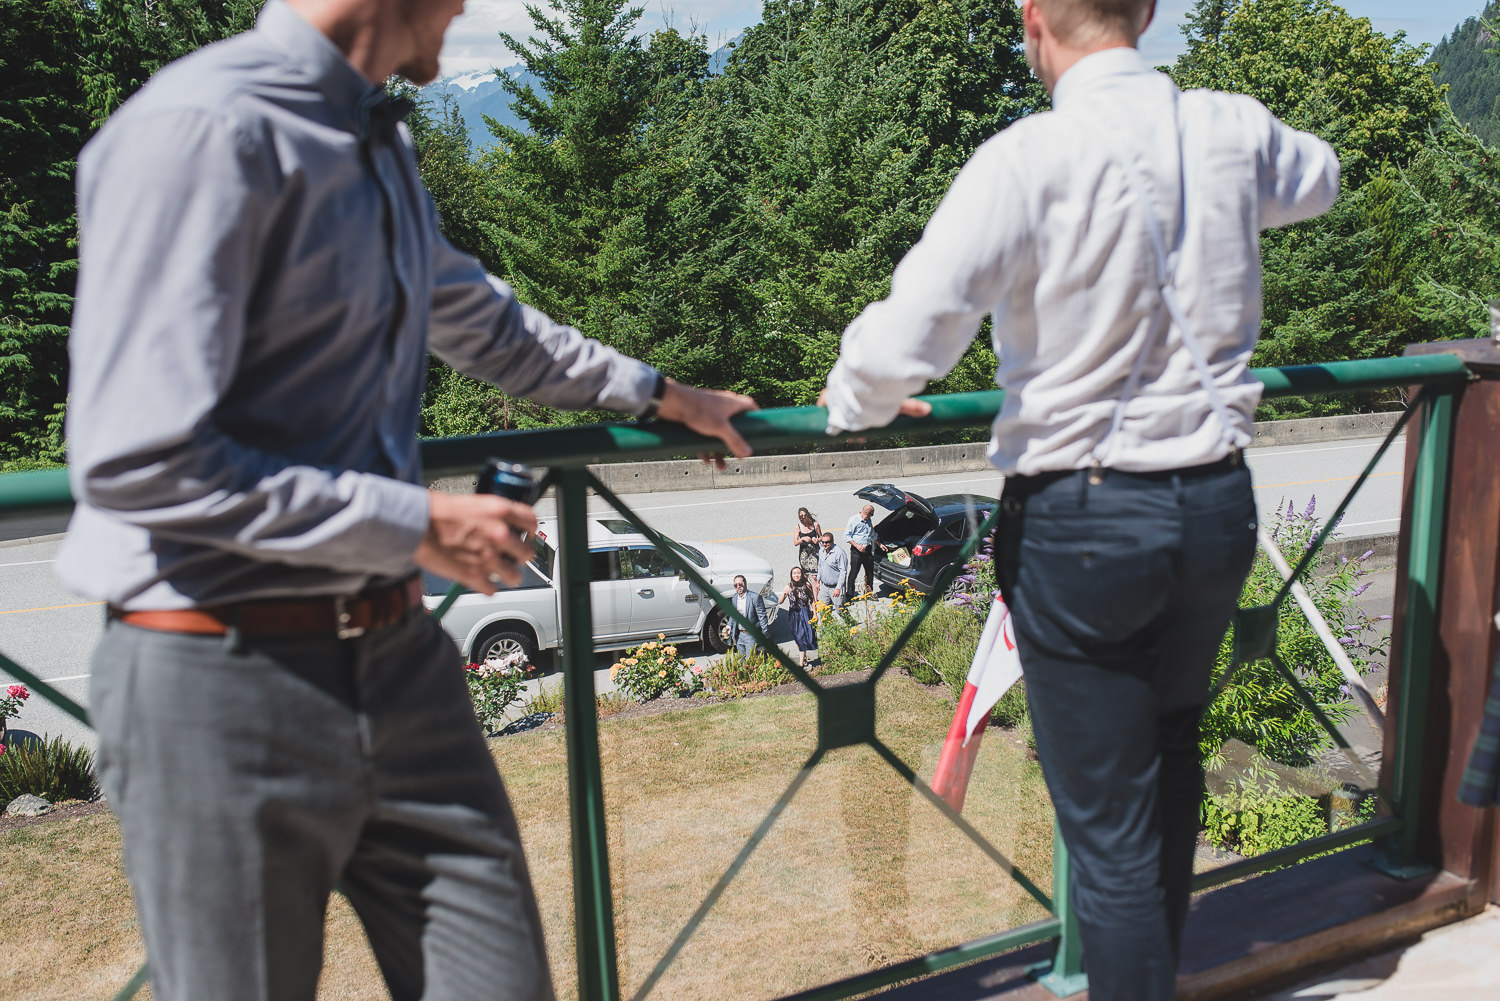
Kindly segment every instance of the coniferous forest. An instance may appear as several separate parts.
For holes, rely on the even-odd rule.
[[[617,0],[554,0],[533,10],[534,36],[502,39],[535,83],[509,85],[522,130],[494,124],[491,143],[475,150],[453,106],[422,105],[409,122],[449,239],[513,284],[526,301],[686,381],[750,392],[765,406],[811,404],[837,354],[841,331],[865,304],[886,294],[891,273],[966,158],[984,139],[1048,102],[1020,55],[1019,7],[1011,0],[771,0],[716,74],[705,38],[670,30],[643,34],[639,10]],[[1500,170],[1492,105],[1475,112],[1459,80],[1500,73],[1500,57],[1468,42],[1448,65],[1325,0],[1200,0],[1184,28],[1187,51],[1168,69],[1181,85],[1251,93],[1292,124],[1319,133],[1340,151],[1345,187],[1335,208],[1321,219],[1267,234],[1263,244],[1265,319],[1255,364],[1282,365],[1397,354],[1410,342],[1479,336],[1488,329],[1487,299],[1500,294]],[[0,461],[7,469],[62,462],[67,329],[77,254],[71,179],[77,151],[108,114],[165,62],[250,25],[260,0],[7,0],[0,8]],[[593,419],[514,400],[433,364],[426,403],[424,433],[442,435]],[[982,340],[933,392],[989,388],[995,360]],[[1278,401],[1268,417],[1390,401]]]

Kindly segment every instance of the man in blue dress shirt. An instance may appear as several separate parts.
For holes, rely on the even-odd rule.
[[[423,487],[416,437],[428,350],[460,371],[556,407],[600,407],[679,421],[748,454],[728,420],[754,401],[682,386],[518,302],[508,286],[444,241],[401,114],[381,85],[393,74],[424,84],[435,77],[444,33],[463,0],[270,0],[252,32],[206,48],[164,69],[103,127],[79,157],[80,268],[72,336],[68,435],[76,512],[57,567],[66,584],[109,605],[109,620],[93,664],[91,697],[101,781],[120,820],[156,998],[164,1001],[311,998],[317,985],[327,896],[337,883],[357,910],[394,999],[552,998],[538,913],[510,806],[472,712],[456,649],[421,607],[418,566],[484,593],[517,580],[535,518],[530,508],[494,496],[433,494]]]
[[[873,521],[874,507],[867,503],[855,514],[851,516],[846,525],[846,540],[849,546],[849,565],[846,585],[844,589],[846,600],[852,600],[856,593],[856,583],[862,567],[865,575],[866,591],[874,592],[874,558],[876,542]]]

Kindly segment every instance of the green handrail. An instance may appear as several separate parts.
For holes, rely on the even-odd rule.
[[[423,440],[423,465],[429,477],[472,473],[491,455],[504,454],[508,459],[559,469],[620,460],[682,457],[721,448],[720,443],[665,422],[655,421],[638,424],[601,424]],[[1469,380],[1469,371],[1457,355],[1439,355],[1387,358],[1251,370],[1264,385],[1266,399],[1307,394],[1399,388],[1415,385],[1455,385]],[[923,418],[900,417],[887,426],[858,433],[867,441],[986,426],[1000,409],[1003,391],[988,391],[921,397],[933,405],[933,414]],[[735,426],[757,450],[821,446],[828,444],[824,409],[816,407],[791,407],[755,411],[736,418]],[[65,469],[0,474],[0,511],[43,510],[68,507],[73,501]]]

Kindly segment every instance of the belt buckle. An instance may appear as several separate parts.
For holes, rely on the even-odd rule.
[[[333,601],[336,621],[336,637],[341,640],[356,638],[362,636],[366,631],[366,627],[350,625],[352,617],[348,607],[348,599],[341,595],[335,597]]]

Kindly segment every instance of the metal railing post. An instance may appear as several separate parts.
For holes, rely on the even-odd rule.
[[[587,470],[570,468],[556,473],[560,536],[562,653],[574,887],[576,952],[580,1001],[617,1001],[620,997],[604,802],[597,727],[587,508]]]
[[[1406,570],[1406,612],[1400,660],[1401,668],[1390,800],[1402,821],[1401,829],[1387,841],[1388,855],[1379,868],[1398,878],[1408,878],[1432,871],[1430,866],[1417,861],[1418,811],[1420,807],[1424,756],[1422,751],[1429,708],[1429,665],[1435,636],[1444,540],[1444,515],[1453,425],[1454,400],[1451,392],[1433,394],[1422,412],[1410,502],[1410,522],[1402,527],[1408,534],[1408,558]]]
[[[1066,997],[1084,991],[1088,985],[1087,976],[1083,971],[1082,949],[1077,918],[1071,902],[1071,868],[1069,854],[1055,819],[1054,821],[1053,895],[1054,915],[1061,925],[1056,952],[1048,972],[1039,977],[1038,981],[1058,997]]]

